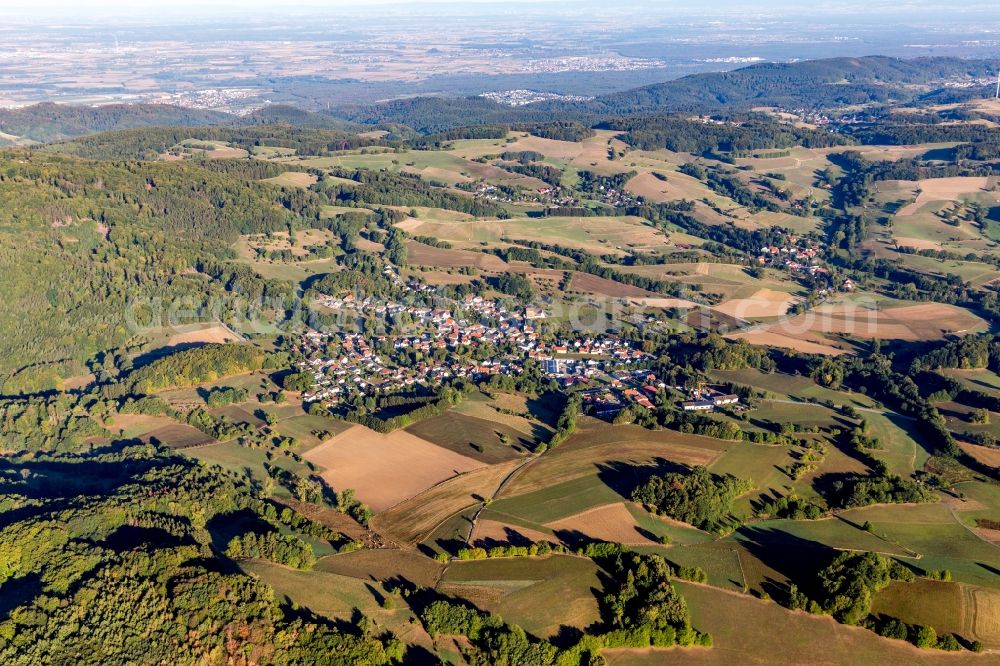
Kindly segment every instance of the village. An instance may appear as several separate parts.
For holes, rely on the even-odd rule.
[[[549,317],[544,308],[530,306],[515,310],[498,300],[471,295],[446,307],[417,306],[372,298],[356,299],[351,295],[341,297],[319,296],[317,302],[329,309],[406,320],[406,331],[396,334],[309,330],[300,339],[298,350],[306,357],[299,369],[312,374],[313,386],[303,393],[303,401],[335,407],[351,396],[386,396],[423,389],[434,389],[447,382],[460,379],[483,382],[495,376],[520,376],[528,363],[536,363],[544,377],[556,381],[563,392],[580,392],[586,410],[601,418],[612,417],[619,411],[631,405],[653,410],[653,398],[667,387],[644,367],[651,356],[613,334],[566,336],[542,335],[538,326]],[[668,387],[686,393],[698,410],[709,400],[712,407],[735,402],[735,396],[720,397],[710,392]],[[410,290],[427,290],[425,285],[407,284]],[[688,401],[682,408],[691,410]]]

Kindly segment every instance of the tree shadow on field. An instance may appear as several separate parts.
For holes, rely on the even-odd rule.
[[[385,593],[374,586],[370,583],[365,582],[365,587],[372,596],[376,603],[380,606],[384,606],[387,598]]]
[[[826,501],[829,506],[834,507],[841,506],[842,502],[844,498],[845,488],[838,489],[837,484],[858,478],[858,474],[851,472],[830,472],[821,474],[814,478],[812,484],[814,490]]]
[[[781,494],[776,489],[771,489],[761,493],[758,497],[750,499],[750,505],[754,512],[756,514],[763,510],[765,504],[775,501],[781,498]],[[775,469],[784,473],[780,466],[774,465]]]
[[[766,567],[782,575],[812,597],[811,592],[816,583],[816,572],[828,566],[840,551],[822,543],[804,538],[770,527],[743,526],[737,531],[736,536],[738,541],[749,554],[758,560]],[[784,582],[768,577],[762,583],[763,590],[781,603],[786,603],[788,599],[788,587]],[[755,581],[746,581],[752,587]]]
[[[467,547],[466,542],[462,539],[456,538],[440,538],[435,540],[435,542],[438,547],[452,556],[457,556],[459,550]]]
[[[442,663],[441,659],[422,646],[410,645],[406,649],[402,663],[417,666],[438,666]]]
[[[554,645],[563,649],[567,649],[577,644],[584,637],[584,632],[579,628],[567,625],[561,625],[557,633],[548,639]]]
[[[528,547],[534,544],[534,541],[520,532],[516,528],[506,525],[503,529],[504,534],[503,538],[496,538],[490,537],[478,539],[473,545],[488,549],[494,547],[507,545],[521,547]]]
[[[582,547],[595,541],[593,538],[585,534],[579,530],[572,529],[554,530],[556,537],[570,548],[574,549]]]
[[[1000,577],[1000,569],[988,564],[981,562],[975,562],[978,566],[995,575]]]
[[[662,458],[658,458],[650,463],[644,464],[639,464],[617,461],[612,461],[598,464],[598,478],[606,485],[627,500],[631,500],[633,491],[654,476],[661,476],[673,472],[682,472],[689,469],[685,466]]]

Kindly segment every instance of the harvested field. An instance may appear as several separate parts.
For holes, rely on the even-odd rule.
[[[638,524],[632,514],[624,503],[616,503],[593,508],[559,520],[545,524],[563,541],[570,544],[590,540],[608,541],[628,545],[651,545],[657,543]]]
[[[666,178],[665,182],[651,173],[642,173],[632,178],[625,186],[626,190],[654,202],[665,202],[681,200],[689,200],[698,201],[705,197],[713,198],[717,196],[706,186],[701,181],[686,174],[674,171],[660,171]],[[708,207],[704,210],[712,211]]]
[[[736,299],[730,299],[714,307],[715,310],[739,319],[777,317],[785,315],[792,304],[799,299],[788,293],[765,288],[757,291],[748,298]]]
[[[363,426],[355,425],[306,453],[303,457],[325,469],[321,476],[334,490],[355,489],[357,498],[376,511],[384,510],[409,498],[446,479],[482,466],[482,462],[451,452],[404,431],[381,434]]]
[[[456,249],[436,248],[410,239],[407,244],[409,262],[416,265],[440,268],[475,267],[481,269],[502,272],[509,269],[508,264],[495,255],[465,250]]]
[[[983,446],[967,443],[960,443],[959,445],[963,451],[982,464],[995,468],[1000,468],[1000,448]]]
[[[935,201],[959,201],[962,195],[972,194],[986,190],[989,185],[989,177],[947,177],[945,178],[926,179],[918,181],[919,192],[916,201],[899,210],[896,215],[905,216],[914,215],[924,204]]]
[[[261,182],[273,184],[288,187],[296,187],[307,188],[313,185],[317,182],[317,177],[311,173],[301,172],[289,171],[271,178],[263,179]]]
[[[702,306],[692,301],[677,298],[655,297],[640,298],[630,299],[630,302],[635,305],[657,308],[696,308]]]
[[[765,327],[759,330],[795,337],[809,331],[824,333],[843,334],[860,338],[896,339],[909,341],[942,339],[946,334],[961,334],[983,330],[987,323],[967,310],[952,305],[940,303],[927,303],[894,307],[873,307],[872,303],[856,303],[849,300],[839,303],[822,305],[809,312]]]
[[[583,292],[616,298],[635,298],[656,297],[653,293],[640,288],[590,274],[581,272],[574,272],[567,291]]]
[[[955,633],[969,640],[979,640],[989,649],[1000,648],[1000,591],[957,583],[919,579],[911,583],[894,583],[874,597],[873,612],[895,617],[911,624],[919,624],[933,627],[938,634]]]
[[[919,250],[934,250],[938,251],[943,249],[941,243],[932,240],[908,237],[900,236],[894,236],[894,239],[897,244],[902,247],[910,247]]]
[[[618,132],[614,131],[597,131],[595,135],[578,142],[574,142],[543,138],[532,135],[521,135],[513,142],[506,145],[505,149],[511,151],[532,151],[541,153],[550,159],[606,174],[628,171],[623,163],[609,160],[608,155],[609,141],[613,141]],[[620,142],[616,142],[616,146],[620,146]]]
[[[475,506],[484,498],[492,497],[501,483],[521,461],[512,461],[505,463],[484,467],[462,474],[430,488],[378,515],[372,521],[373,529],[393,540],[406,543],[416,543],[424,539],[447,519],[466,508]]]
[[[786,335],[764,328],[758,328],[753,330],[729,335],[725,337],[734,340],[745,340],[750,344],[776,347],[790,349],[804,353],[836,356],[848,352],[820,342],[812,341],[791,335]]]
[[[514,525],[491,519],[479,519],[475,527],[470,540],[474,545],[485,547],[508,544],[515,545],[529,545],[543,540],[554,541],[553,536],[538,530]]]
[[[165,416],[157,416],[138,414],[128,414],[120,413],[114,416],[113,424],[105,422],[105,427],[112,432],[121,432],[128,438],[141,437],[147,434],[178,423],[174,420]]]
[[[243,340],[226,325],[220,323],[206,326],[198,325],[190,327],[176,327],[177,332],[168,339],[166,346],[171,347],[186,345],[224,343]]]

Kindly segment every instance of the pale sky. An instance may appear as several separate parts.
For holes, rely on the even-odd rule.
[[[435,7],[467,7],[475,4],[508,7],[515,3],[536,5],[540,8],[546,5],[582,5],[578,0],[468,0],[116,0],[0,0],[0,15],[29,17],[78,17],[90,15],[117,15],[127,17],[169,14],[174,16],[237,13],[243,15],[258,13],[270,15],[314,11],[326,13],[346,8],[353,9],[393,5],[399,10],[407,8],[422,12]],[[858,14],[874,11],[898,15],[902,18],[913,13],[936,13],[957,15],[995,10],[997,4],[990,0],[965,0],[960,2],[936,0],[702,0],[695,2],[688,0],[618,0],[609,5],[607,1],[583,0],[597,11],[604,7],[619,10],[632,7],[666,13],[707,15],[714,9],[727,10],[743,10],[759,13],[799,11],[829,14]]]

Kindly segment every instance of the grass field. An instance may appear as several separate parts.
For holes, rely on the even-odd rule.
[[[144,439],[148,441],[156,441],[174,449],[184,449],[212,444],[216,442],[214,438],[191,426],[184,424],[174,423],[147,432]]]
[[[983,392],[996,397],[1000,397],[1000,376],[987,369],[943,369],[938,371],[941,374],[956,380],[973,390]]]
[[[624,247],[647,252],[667,250],[671,245],[666,235],[640,218],[628,216],[616,217],[572,217],[516,218],[501,220],[462,221],[440,220],[408,220],[401,223],[403,229],[415,235],[424,235],[459,244],[486,243],[496,243],[505,239],[537,241],[556,244],[580,249],[597,254],[625,254]]]
[[[534,448],[539,440],[549,431],[539,425],[536,432],[526,431],[505,424],[452,410],[441,415],[423,421],[407,428],[406,432],[454,452],[489,464],[510,460],[522,456]],[[507,438],[508,443],[504,443],[503,437]]]
[[[682,283],[693,292],[716,295],[723,303],[731,301],[727,308],[747,310],[746,316],[764,316],[760,314],[752,315],[753,311],[763,311],[774,317],[782,302],[791,303],[790,299],[802,291],[801,286],[776,271],[766,270],[762,278],[750,277],[744,265],[706,262],[682,262],[657,265],[622,267],[617,269],[624,271],[657,279]],[[671,233],[670,237],[673,241],[684,242],[677,234]],[[753,303],[752,307],[740,304],[745,300]],[[783,309],[779,314],[785,314]]]
[[[310,448],[320,445],[321,441],[317,433],[325,432],[335,435],[342,433],[351,427],[350,423],[344,421],[313,415],[304,414],[281,420],[273,427],[280,435],[297,439],[305,447]]]
[[[832,400],[835,405],[850,405],[854,407],[870,408],[878,406],[876,401],[864,394],[859,393],[833,390],[820,386],[808,377],[773,373],[764,373],[755,369],[743,369],[739,370],[718,370],[711,372],[712,376],[718,380],[751,386],[767,391],[772,397],[805,400],[812,398],[819,400]]]
[[[596,473],[561,482],[553,482],[543,489],[516,494],[505,488],[501,498],[493,502],[490,506],[491,511],[505,516],[507,515],[541,525],[551,521],[555,521],[598,506],[620,502],[625,498],[599,478]]]
[[[241,446],[233,441],[199,447],[183,453],[208,465],[217,465],[228,471],[234,472],[258,483],[262,483],[269,477],[264,467],[265,463],[283,468],[303,476],[308,476],[312,473],[305,464],[294,461],[288,453],[276,455],[269,459],[265,450]],[[288,492],[283,486],[277,485],[274,492],[280,497],[288,497]]]
[[[549,489],[555,484],[594,476],[598,485],[605,485],[598,477],[602,477],[612,483],[642,477],[670,463],[707,465],[734,443],[669,430],[653,431],[630,425],[608,428],[606,423],[590,418],[580,418],[577,432],[565,442],[529,465],[505,488],[502,498],[511,497],[529,492]]]
[[[489,182],[513,184],[532,189],[545,187],[544,183],[536,179],[512,173],[494,166],[471,161],[449,151],[424,151],[414,150],[401,152],[348,153],[330,157],[317,157],[295,162],[299,165],[324,169],[334,168],[378,170],[416,174],[427,180],[453,184],[488,178]]]
[[[418,586],[433,587],[444,569],[443,565],[412,550],[374,549],[328,556],[317,561],[314,570],[366,580],[386,581],[401,578]]]
[[[919,555],[919,560],[912,563],[925,570],[949,569],[956,581],[1000,589],[1000,549],[984,540],[956,518],[948,506],[942,503],[924,505],[891,505],[862,508],[843,512],[841,516],[854,523],[860,524],[867,520],[874,524],[875,532]]]
[[[677,582],[677,588],[689,603],[694,628],[713,634],[712,649],[690,648],[684,649],[608,650],[603,653],[610,664],[618,666],[648,666],[672,662],[698,664],[756,664],[781,663],[792,664],[843,663],[873,665],[882,664],[983,664],[985,658],[967,653],[948,654],[932,650],[920,650],[905,642],[884,639],[863,628],[842,625],[829,617],[789,611],[772,602],[758,600],[748,595],[720,590],[709,586]]]
[[[969,640],[980,640],[987,649],[1000,649],[1000,590],[947,582],[919,579],[912,583],[895,583],[876,595],[873,605],[873,613],[896,617],[908,623],[934,627],[938,634],[955,633]]]
[[[513,558],[451,563],[443,576],[437,591],[466,599],[481,608],[498,613],[507,621],[520,625],[528,632],[543,637],[553,636],[564,626],[584,628],[599,619],[598,606],[593,590],[602,588],[596,565],[588,559],[570,556],[555,555],[544,558]]]
[[[907,426],[912,427],[912,422],[900,416],[890,417],[865,411],[862,416],[866,422],[868,432],[879,439],[884,448],[876,454],[887,463],[891,472],[905,477],[922,468],[929,457],[928,451],[917,442],[913,438],[907,431]]]
[[[306,607],[319,615],[334,621],[349,621],[359,610],[372,620],[376,631],[390,631],[407,645],[418,646],[426,650],[433,646],[433,642],[408,606],[397,597],[392,611],[382,608],[382,601],[389,595],[377,581],[316,570],[300,571],[263,561],[244,561],[239,564],[243,571],[262,580],[274,589],[279,600],[298,606]]]

